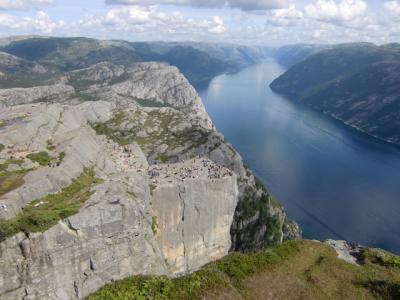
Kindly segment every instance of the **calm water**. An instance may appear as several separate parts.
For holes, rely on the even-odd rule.
[[[284,205],[289,216],[298,222],[307,238],[324,239],[328,238],[343,239],[367,245],[379,247],[400,253],[400,150],[356,132],[299,104],[294,103],[272,92],[267,85],[285,70],[272,60],[255,66],[233,75],[223,75],[215,78],[207,89],[199,91],[208,112],[218,128],[242,155],[246,163],[260,178],[276,198]]]

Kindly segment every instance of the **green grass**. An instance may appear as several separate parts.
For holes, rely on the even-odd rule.
[[[137,110],[133,113],[121,112],[117,112],[112,119],[104,123],[90,124],[98,135],[105,135],[115,142],[121,145],[126,145],[135,142],[139,144],[148,157],[154,155],[157,161],[165,163],[174,158],[168,154],[172,150],[181,147],[186,148],[180,152],[184,153],[207,142],[210,132],[195,125],[189,128],[185,128],[176,132],[170,129],[186,118],[184,115],[172,109],[164,111],[158,109],[154,109],[148,112]],[[153,131],[146,136],[137,136],[136,134],[142,130],[146,130],[158,127],[158,130]],[[157,148],[163,144],[167,145],[168,149],[163,153],[157,153]],[[138,120],[144,118],[144,124],[141,124]],[[125,127],[125,122],[134,126]]]
[[[6,147],[2,144],[0,144],[0,152],[4,150],[5,148]]]
[[[373,263],[379,264],[386,267],[390,267],[397,268],[400,270],[400,257],[387,252],[382,250],[374,249],[365,249],[362,254],[364,260],[367,260]]]
[[[91,124],[92,128],[95,130],[97,135],[104,135],[108,137],[118,144],[122,145],[126,145],[131,144],[134,140],[131,133],[120,129],[119,127],[123,122],[124,120],[128,119],[128,113],[121,111],[115,114],[109,121],[102,123]]]
[[[0,165],[0,197],[13,190],[23,185],[24,181],[23,178],[26,173],[30,171],[28,170],[12,171],[7,171],[9,165],[12,164],[21,165],[23,162],[23,160],[15,159],[8,159],[5,163],[1,164]]]
[[[21,165],[23,162],[23,160],[17,159],[7,159],[5,163],[1,164],[0,165],[0,172],[2,172],[6,171],[9,165],[13,164],[17,165]]]
[[[40,151],[42,152],[32,153],[27,155],[27,158],[34,162],[40,163],[38,164],[42,166],[46,166],[49,164],[53,162],[62,162],[66,155],[65,152],[63,152],[59,153],[58,157],[51,157],[48,152],[44,151]],[[49,146],[46,148],[49,149]]]
[[[95,172],[91,169],[86,169],[78,178],[74,179],[71,185],[63,189],[60,193],[49,195],[43,198],[34,201],[24,207],[23,212],[11,219],[3,221],[0,221],[0,241],[1,241],[20,232],[30,233],[28,232],[43,232],[57,224],[59,220],[78,213],[81,206],[92,194],[91,188],[96,184],[100,183],[101,181],[95,177]]]
[[[40,164],[38,165],[45,166],[47,165],[54,159],[49,156],[48,152],[44,151],[40,151],[42,152],[32,153],[27,155],[27,158],[31,160],[32,162],[36,162]]]
[[[24,160],[18,159],[9,159],[4,163],[0,165],[0,197],[9,192],[23,185],[24,183],[23,177],[31,170],[7,171],[9,165],[13,164],[21,166]],[[43,151],[44,152],[32,153],[26,157],[34,162],[38,162],[41,166],[45,166],[52,162],[62,162],[66,155],[64,152],[59,153],[58,157],[50,157],[47,152]]]
[[[267,267],[278,263],[289,256],[299,251],[298,247],[296,243],[286,243],[286,244],[275,248],[270,251],[261,252],[253,255],[234,253],[217,262],[209,264],[197,272],[192,274],[175,279],[171,279],[164,276],[158,277],[143,277],[137,276],[129,278],[107,285],[97,292],[87,298],[87,300],[126,299],[149,299],[159,300],[180,299],[184,300],[189,299],[201,299],[207,292],[211,290],[233,286],[240,288],[243,284],[243,280],[247,277],[260,272]]]
[[[134,300],[147,300],[154,299],[159,300],[236,299],[241,300],[246,299],[322,299],[399,299],[400,293],[400,271],[391,267],[384,266],[365,260],[363,265],[355,266],[338,259],[333,249],[326,245],[316,242],[302,240],[300,241],[290,241],[270,249],[252,254],[232,253],[220,260],[207,265],[195,273],[174,279],[163,276],[147,277],[135,276],[109,284],[87,298],[87,300],[121,300],[125,299]]]
[[[66,153],[64,152],[60,152],[58,157],[58,161],[61,162],[63,161],[66,155]]]
[[[26,171],[22,171],[6,172],[2,171],[1,173],[0,171],[0,197],[15,189],[16,189],[24,184],[23,176],[28,172]]]

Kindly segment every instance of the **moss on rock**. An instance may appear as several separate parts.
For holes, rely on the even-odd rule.
[[[95,177],[95,172],[91,169],[86,169],[78,178],[74,179],[71,185],[63,189],[60,193],[52,194],[40,199],[38,199],[25,206],[22,212],[15,217],[7,220],[0,221],[0,241],[1,241],[20,232],[30,233],[28,232],[42,232],[56,225],[59,220],[66,218],[77,213],[82,205],[92,194],[91,188],[96,184],[100,183],[101,181]]]

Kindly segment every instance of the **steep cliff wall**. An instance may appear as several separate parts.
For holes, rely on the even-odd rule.
[[[0,114],[6,118],[30,113],[23,122],[15,123],[4,129],[1,141],[5,147],[1,153],[10,160],[9,154],[27,162],[26,154],[36,151],[44,151],[50,139],[55,148],[52,152],[65,151],[65,157],[59,165],[44,166],[30,165],[22,186],[2,196],[0,202],[3,221],[0,225],[4,241],[0,242],[0,294],[2,299],[79,299],[93,292],[108,282],[136,274],[163,274],[175,276],[196,270],[204,264],[227,255],[231,245],[229,232],[238,199],[236,177],[228,170],[219,178],[210,178],[207,172],[185,179],[172,178],[173,174],[167,170],[166,176],[171,176],[170,180],[160,183],[148,174],[149,167],[146,159],[139,146],[132,145],[123,147],[102,136],[98,136],[87,122],[98,120],[95,112],[102,112],[103,118],[109,112],[110,103],[94,102],[70,107],[57,104],[16,107],[2,110]],[[20,226],[17,220],[24,220],[32,226],[46,221],[46,216],[51,213],[50,208],[45,211],[41,208],[52,202],[60,200],[45,195],[61,195],[83,170],[92,167],[97,171],[96,176],[102,179],[97,184],[89,187],[89,198],[81,204],[78,212],[65,218],[60,215],[60,220],[42,232],[31,232],[21,225],[21,233],[9,236],[8,231],[10,226]],[[194,161],[185,163],[185,172],[194,166]],[[172,169],[178,170],[180,163],[167,165]],[[171,247],[184,250],[171,253]],[[207,167],[218,168],[210,161]],[[70,193],[68,197],[75,198],[76,194]],[[63,111],[61,119],[53,118],[60,115]],[[224,169],[218,166],[221,175]],[[39,127],[43,132],[37,134]]]
[[[257,185],[254,176],[244,167],[240,156],[214,128],[197,94],[175,67],[152,63],[137,65],[129,68],[100,64],[77,72],[66,74],[63,80],[73,87],[75,93],[58,94],[55,98],[33,100],[46,102],[12,106],[17,102],[31,103],[33,95],[22,99],[16,90],[4,90],[3,94],[13,96],[2,98],[0,133],[0,275],[0,299],[80,299],[107,283],[135,274],[151,274],[175,276],[196,270],[206,263],[224,256],[230,249],[252,251],[299,235],[298,228],[290,223],[281,207],[272,203],[267,192]],[[90,101],[81,95],[92,95]],[[31,88],[23,91],[31,94]]]
[[[235,176],[212,180],[188,180],[177,185],[169,184],[157,188],[153,193],[152,199],[153,219],[156,238],[160,245],[169,271],[175,274],[184,274],[191,270],[195,270],[209,262],[221,258],[227,254],[231,246],[230,229],[238,199],[238,193]]]

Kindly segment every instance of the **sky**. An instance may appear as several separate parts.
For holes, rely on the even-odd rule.
[[[23,35],[67,36],[82,36],[103,39],[119,39],[131,41],[183,41],[224,42],[247,45],[266,45],[274,46],[301,43],[329,44],[351,42],[373,42],[379,44],[394,42],[400,42],[400,0],[141,0],[0,0],[0,36]]]

